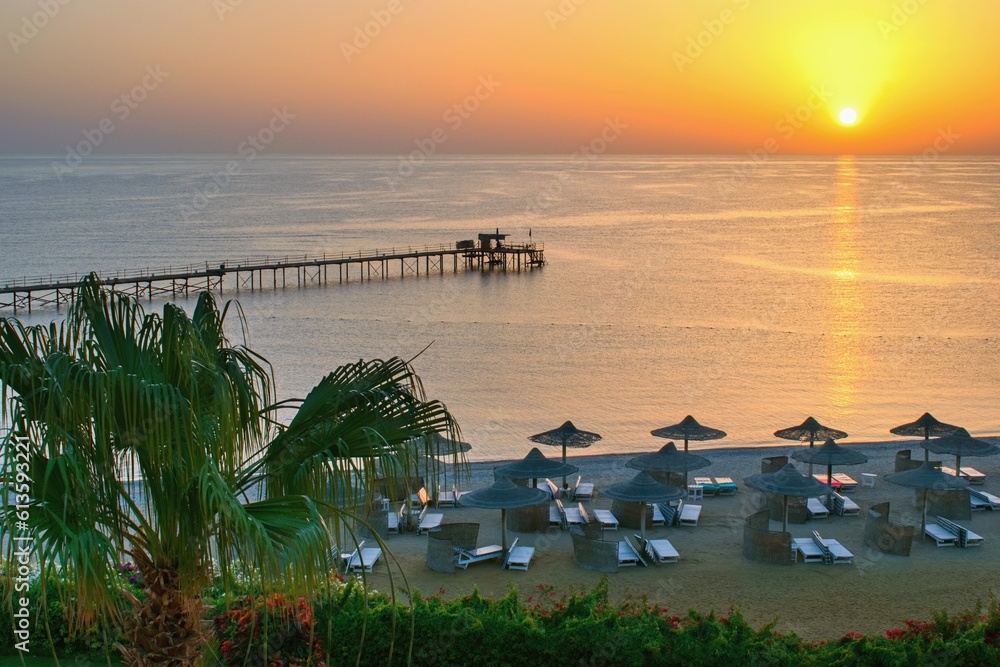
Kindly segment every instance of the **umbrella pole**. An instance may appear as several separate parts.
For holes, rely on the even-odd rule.
[[[688,472],[686,469],[683,473],[684,485],[686,491],[688,484]],[[688,439],[689,438],[685,437],[684,444],[684,449],[685,453],[688,452]]]
[[[925,426],[925,439],[924,437],[925,442],[929,440],[929,427]],[[925,462],[929,462],[929,451],[925,446]]]
[[[832,464],[828,464],[827,484],[830,490],[828,491],[827,498],[827,505],[828,509],[833,509],[830,506],[830,502],[832,498]]]
[[[566,448],[566,444],[564,440],[562,447],[562,462],[565,466],[566,463],[567,455]],[[564,491],[568,490],[567,478],[564,473],[562,480],[562,484]]]
[[[646,506],[643,502],[640,518],[640,524],[641,536],[643,544],[641,546],[645,547],[646,535],[645,537],[646,523]]]
[[[956,465],[955,476],[960,478],[961,474],[961,464],[960,466],[961,461],[961,457],[960,455],[956,455]]]
[[[808,476],[811,477],[813,476],[813,463],[810,461],[808,465]],[[810,448],[814,447],[814,439],[815,435],[814,433],[810,439]]]
[[[922,489],[922,513],[921,534],[923,534],[926,528],[926,520],[927,498],[927,489]]]
[[[506,509],[502,507],[501,512],[501,521],[502,543],[504,554],[507,550],[506,521],[505,520]]]
[[[787,523],[788,501],[788,496],[783,494],[783,517],[782,532],[787,532]]]

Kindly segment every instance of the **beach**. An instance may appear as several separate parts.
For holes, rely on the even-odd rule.
[[[388,537],[395,585],[401,585],[400,572],[410,587],[425,595],[441,592],[448,598],[467,595],[477,588],[482,594],[500,597],[516,586],[523,599],[538,594],[538,585],[555,586],[556,595],[590,590],[606,575],[611,597],[645,596],[677,613],[739,610],[755,627],[774,622],[776,629],[816,641],[836,639],[848,632],[881,634],[911,619],[928,619],[941,610],[957,612],[973,608],[979,600],[987,605],[998,584],[996,564],[1000,555],[1000,512],[981,511],[958,523],[985,537],[982,546],[970,548],[940,547],[919,533],[920,515],[913,490],[885,482],[884,475],[892,473],[896,451],[911,448],[913,458],[924,458],[918,441],[900,440],[843,445],[867,455],[868,463],[834,468],[834,472],[845,472],[860,482],[862,472],[878,474],[874,488],[860,486],[848,495],[862,508],[859,516],[836,516],[788,526],[793,537],[809,537],[815,529],[825,538],[835,538],[855,555],[853,565],[796,562],[790,566],[752,562],[742,555],[743,519],[760,508],[761,496],[743,483],[745,477],[759,472],[762,457],[791,455],[797,445],[768,448],[718,449],[691,447],[693,451],[710,459],[713,465],[690,475],[731,476],[740,488],[734,496],[706,497],[697,527],[647,527],[647,538],[668,538],[680,554],[679,563],[621,568],[617,573],[605,575],[580,568],[574,562],[570,532],[554,528],[543,534],[508,532],[508,539],[537,548],[528,571],[504,571],[492,560],[449,574],[433,573],[425,563],[428,537],[407,533]],[[864,546],[863,535],[867,507],[889,500],[892,521],[917,526],[910,557],[890,556]],[[585,481],[596,482],[596,497],[583,503],[586,508],[610,508],[612,500],[601,495],[601,487],[628,479],[636,472],[624,466],[633,455],[571,456],[568,461],[578,466]],[[500,544],[500,511],[459,507],[434,510],[444,514],[444,522],[480,522],[478,545]],[[987,475],[985,484],[975,487],[1000,496],[1000,456],[963,459],[963,467],[971,466]],[[462,489],[481,488],[493,483],[492,469],[500,462],[470,464],[471,486],[463,483]],[[378,564],[368,577],[369,585],[382,592],[391,589],[386,562]],[[606,536],[616,540],[639,531],[623,528]],[[953,467],[954,457],[932,456]],[[558,458],[557,448],[545,448],[547,457]],[[780,530],[780,523],[772,521],[771,530]],[[806,464],[796,464],[804,473]]]

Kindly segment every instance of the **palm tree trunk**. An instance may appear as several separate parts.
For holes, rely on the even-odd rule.
[[[143,577],[145,599],[141,601],[126,592],[132,604],[132,616],[125,621],[124,645],[116,645],[123,658],[123,663],[132,667],[194,667],[201,655],[206,639],[204,632],[205,623],[202,619],[203,604],[200,599],[191,599],[182,592],[176,565],[153,565],[145,554],[132,554]]]

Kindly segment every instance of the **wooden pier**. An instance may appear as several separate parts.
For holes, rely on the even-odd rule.
[[[312,285],[344,284],[433,274],[456,273],[462,270],[479,270],[522,271],[544,265],[544,245],[534,243],[505,244],[506,235],[497,233],[479,234],[479,241],[467,240],[449,244],[415,247],[378,249],[353,253],[246,258],[242,260],[155,269],[127,270],[98,275],[104,285],[151,300],[155,297],[177,298],[189,296],[191,292],[214,291],[222,295],[227,289],[232,293],[270,289],[302,288]],[[73,301],[83,274],[21,278],[0,285],[0,310],[11,310],[16,314],[54,306],[57,310]]]

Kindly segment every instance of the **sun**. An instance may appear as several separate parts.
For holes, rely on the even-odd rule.
[[[857,123],[858,119],[858,113],[852,108],[844,108],[839,113],[838,118],[840,123],[845,126],[851,126]]]

